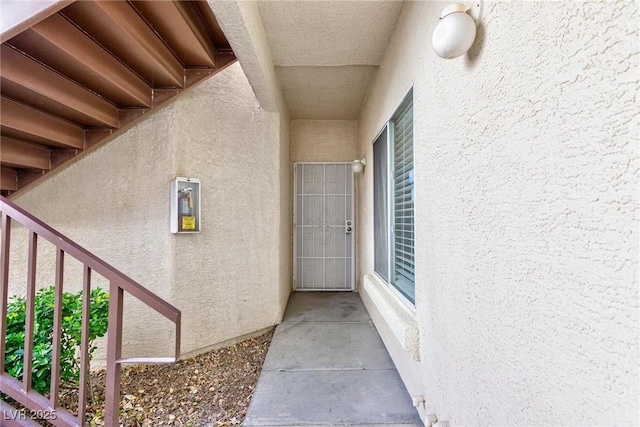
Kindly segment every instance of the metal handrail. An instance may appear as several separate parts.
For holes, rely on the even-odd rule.
[[[2,309],[0,320],[0,391],[31,410],[44,411],[55,411],[56,419],[50,421],[53,425],[68,426],[85,425],[87,391],[86,386],[89,371],[88,354],[89,318],[89,296],[91,288],[91,272],[96,271],[110,282],[105,397],[105,426],[118,426],[120,395],[120,366],[125,363],[152,363],[177,361],[180,355],[181,311],[79,245],[0,195],[0,211],[2,215],[2,225],[0,243],[0,302]],[[83,302],[80,385],[77,417],[58,406],[58,390],[60,379],[60,344],[63,284],[63,267],[65,254],[73,257],[83,264],[84,277],[83,284]],[[51,391],[49,399],[31,389],[31,377],[36,266],[37,238],[44,238],[56,247],[55,295]],[[27,275],[27,309],[25,325],[24,375],[21,382],[4,371],[10,245],[10,234],[12,220],[29,229],[29,253]],[[135,297],[175,324],[175,358],[139,358],[121,359],[123,304],[124,291]]]

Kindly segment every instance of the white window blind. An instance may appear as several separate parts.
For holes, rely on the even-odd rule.
[[[413,94],[411,90],[373,144],[374,190],[374,269],[377,274],[396,289],[411,302],[415,304],[415,245],[414,222],[414,165],[413,142]]]
[[[392,284],[412,302],[415,302],[415,249],[414,226],[414,173],[413,150],[413,112],[412,93],[411,91],[392,118],[393,128],[393,232],[393,261]]]

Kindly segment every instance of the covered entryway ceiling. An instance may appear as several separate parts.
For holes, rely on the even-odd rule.
[[[207,1],[62,1],[48,0],[35,2],[0,2],[2,34],[0,73],[0,125],[1,129],[0,154],[1,170],[0,189],[5,196],[20,189],[76,156],[116,135],[187,89],[222,70],[236,59]]]
[[[293,119],[357,119],[368,86],[383,58],[403,5],[401,1],[268,1],[258,2],[261,19],[279,83]]]

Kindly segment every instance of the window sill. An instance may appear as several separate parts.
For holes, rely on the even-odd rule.
[[[366,274],[363,279],[362,289],[368,296],[374,304],[380,315],[402,347],[405,352],[407,353],[416,361],[420,361],[419,342],[419,330],[415,312],[408,307],[390,288],[384,281],[374,274]]]

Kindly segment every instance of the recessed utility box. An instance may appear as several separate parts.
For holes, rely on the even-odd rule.
[[[171,184],[171,218],[170,231],[173,233],[196,233],[200,231],[201,221],[201,184],[199,179],[191,178],[177,177]]]

